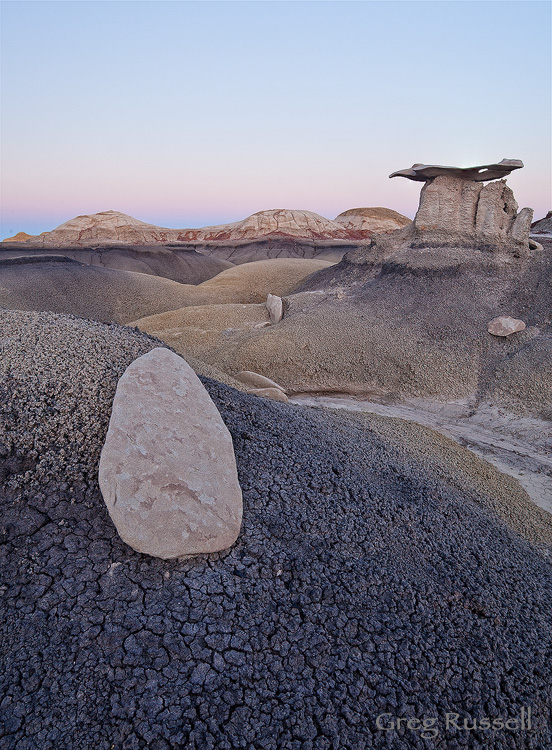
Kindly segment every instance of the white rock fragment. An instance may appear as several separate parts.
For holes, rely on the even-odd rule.
[[[231,437],[217,409],[194,372],[182,358],[164,348],[157,348],[133,361],[118,382],[107,437],[100,456],[99,483],[107,508],[121,538],[136,551],[165,559],[219,551],[230,547],[237,539],[242,521],[242,500]]]
[[[270,317],[271,324],[278,323],[283,317],[283,302],[281,297],[272,294],[268,294],[267,299],[265,304]]]
[[[506,316],[499,316],[490,321],[487,328],[489,333],[495,336],[505,337],[517,332],[524,330],[526,328],[526,324],[521,320]]]
[[[235,379],[253,388],[276,388],[285,393],[285,389],[277,383],[269,378],[253,371],[241,371],[234,376]]]

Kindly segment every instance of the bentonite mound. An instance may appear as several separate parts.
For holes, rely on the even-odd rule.
[[[20,242],[10,244],[6,239],[0,246],[0,262],[5,259],[17,256],[30,258],[43,257],[60,254],[84,264],[113,270],[128,271],[163,277],[180,283],[200,284],[234,265],[230,262],[219,258],[202,255],[191,248],[186,249],[155,245],[115,245],[108,247],[83,247],[67,246],[30,248]]]
[[[195,229],[176,229],[161,227],[143,222],[121,212],[111,210],[72,218],[49,232],[30,237],[26,244],[57,247],[69,245],[80,247],[98,244],[162,245],[168,243],[186,242],[197,243],[245,242],[275,235],[310,240],[336,240],[367,239],[366,231],[351,230],[312,211],[289,209],[271,209],[257,212],[238,222]]]
[[[232,304],[253,304],[264,303],[269,292],[280,296],[289,294],[312,274],[330,266],[329,262],[316,259],[290,258],[282,258],[248,262],[234,266],[221,272],[214,277],[196,286],[186,285],[186,302],[184,306],[198,306]]]
[[[549,211],[546,216],[541,219],[536,221],[531,224],[531,229],[532,233],[537,234],[552,234],[552,211]]]
[[[34,257],[13,258],[0,260],[0,306],[11,309],[48,311],[70,314],[107,322],[125,323],[140,317],[179,308],[187,303],[189,285],[183,285],[168,279],[141,273],[89,266],[62,256],[40,256]]]
[[[552,372],[548,361],[552,336],[552,241],[543,239],[543,250],[535,250],[530,258],[502,260],[476,250],[452,251],[446,248],[411,251],[391,260],[346,257],[341,263],[315,273],[305,281],[298,292],[286,297],[286,312],[280,324],[264,328],[249,326],[211,326],[205,336],[198,337],[195,322],[189,327],[190,311],[178,322],[180,311],[136,322],[140,328],[169,341],[181,353],[202,359],[230,374],[251,369],[275,380],[291,392],[361,392],[394,399],[408,398],[469,399],[476,404],[490,399],[519,411],[548,418],[552,407]],[[500,340],[490,335],[487,329],[489,321],[504,314],[524,321],[526,330]]]
[[[5,749],[72,748],[172,750],[254,748],[287,749],[436,748],[548,748],[551,742],[552,570],[547,552],[551,538],[542,510],[532,510],[518,484],[474,458],[442,438],[432,444],[428,429],[419,441],[413,425],[389,438],[390,421],[353,419],[261,400],[208,380],[204,382],[232,434],[244,500],[244,522],[238,542],[228,553],[183,561],[163,561],[135,553],[120,541],[109,519],[96,483],[97,462],[118,377],[133,359],[159,344],[136,331],[61,316],[2,312],[2,492],[1,745]],[[445,714],[452,711],[470,719],[517,717],[529,705],[532,713],[532,730],[445,730]],[[531,518],[535,547],[491,511],[493,501],[507,502],[515,494]],[[437,733],[424,740],[418,730],[382,731],[375,724],[382,712],[395,717],[435,718]]]
[[[376,233],[393,231],[400,228],[411,224],[411,219],[391,209],[380,207],[361,207],[347,210],[336,217],[334,221],[352,229],[364,229]]]
[[[198,290],[207,293],[206,302],[212,304],[235,303],[256,303],[265,302],[268,293],[283,296],[291,293],[306,279],[314,273],[331,266],[330,262],[318,259],[286,258],[280,258],[247,263],[232,267],[199,285]]]
[[[64,255],[43,253],[2,259],[0,251],[0,305],[10,309],[51,311],[96,319],[103,322],[115,321],[126,324],[133,319],[193,305],[264,302],[269,294],[286,295],[312,274],[331,265],[327,262],[310,259],[288,259],[266,260],[235,267],[222,261],[222,272],[200,284],[182,284],[150,274],[145,274],[87,265]]]

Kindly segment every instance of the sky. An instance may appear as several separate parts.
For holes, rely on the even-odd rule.
[[[526,167],[507,178],[520,206],[532,206],[538,219],[551,208],[551,5],[548,1],[410,0],[395,1],[301,0],[235,1],[126,0],[2,1],[2,23],[1,198],[1,239],[22,230],[32,234],[50,230],[74,216],[112,209],[164,227],[196,227],[237,221],[259,210],[278,208],[306,209],[330,218],[354,206],[386,206],[412,217],[417,209],[421,184],[388,175],[417,163],[469,166],[522,158]]]

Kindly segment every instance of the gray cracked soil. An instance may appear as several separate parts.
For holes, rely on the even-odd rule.
[[[0,425],[0,470],[3,474],[1,545],[1,749],[147,750],[256,748],[275,749],[447,748],[546,749],[552,745],[552,567],[542,549],[530,544],[479,502],[478,494],[428,461],[420,462],[361,421],[256,398],[210,380],[204,382],[232,434],[244,500],[244,523],[238,543],[227,553],[181,561],[161,561],[134,552],[118,538],[99,493],[95,473],[117,380],[130,361],[159,343],[135,331],[58,315],[2,312],[2,421]],[[444,730],[446,711],[469,717],[518,717],[522,706],[532,707],[532,731]],[[380,713],[419,718],[437,717],[438,736],[424,739],[414,730],[382,731],[375,724]]]

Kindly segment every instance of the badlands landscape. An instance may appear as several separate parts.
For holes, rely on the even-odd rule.
[[[308,211],[267,209],[233,224],[201,229],[164,229],[114,211],[78,217],[38,236],[18,234],[0,244],[0,405],[2,673],[0,745],[4,748],[234,749],[486,748],[546,750],[552,743],[552,215],[534,222],[531,209],[519,208],[505,178],[523,163],[513,159],[467,169],[416,164],[391,175],[420,182],[420,205],[413,221],[385,207],[347,209],[331,220]]]

